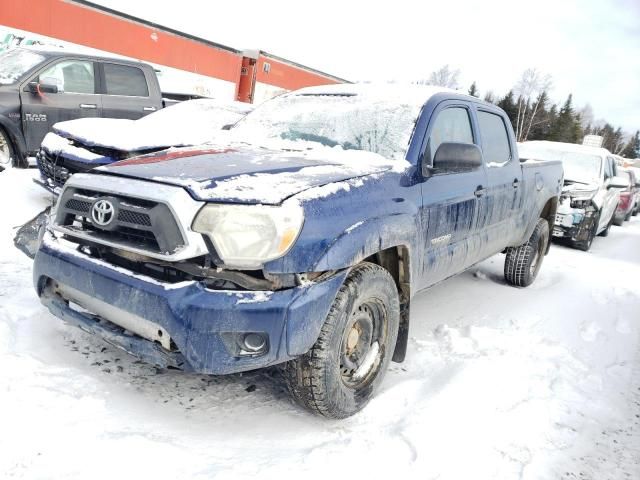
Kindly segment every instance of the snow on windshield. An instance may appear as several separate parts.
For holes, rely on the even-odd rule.
[[[41,54],[26,50],[16,49],[0,55],[0,84],[4,84],[6,85],[15,83],[25,73],[33,67],[45,59]]]
[[[234,128],[234,137],[277,139],[301,142],[315,142],[328,147],[340,147],[345,150],[363,150],[378,154],[389,159],[403,160],[422,104],[414,102],[404,102],[381,98],[371,98],[365,95],[351,94],[296,94],[283,96],[265,103],[246,117]]]
[[[519,146],[519,153],[521,158],[535,160],[560,160],[563,164],[565,180],[588,184],[599,183],[602,160],[598,155],[577,152],[557,150],[544,148],[532,148],[524,144]]]

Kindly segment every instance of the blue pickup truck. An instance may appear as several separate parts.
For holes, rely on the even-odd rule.
[[[172,149],[128,159],[71,177],[61,193],[34,262],[34,283],[41,301],[55,315],[148,362],[163,367],[212,374],[226,374],[281,364],[290,392],[298,403],[317,414],[342,419],[362,409],[378,387],[391,360],[401,362],[407,351],[411,298],[417,293],[499,252],[506,253],[504,272],[507,283],[524,288],[534,281],[549,247],[563,175],[560,161],[520,162],[512,129],[503,110],[475,98],[442,88],[357,85],[338,85],[303,89],[266,102],[236,124],[221,145]]]

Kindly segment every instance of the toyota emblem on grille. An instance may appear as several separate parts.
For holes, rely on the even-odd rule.
[[[91,216],[94,223],[100,226],[106,226],[113,220],[115,211],[114,205],[110,201],[102,199],[94,203],[91,212]]]

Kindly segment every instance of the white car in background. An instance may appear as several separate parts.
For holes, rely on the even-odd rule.
[[[160,110],[137,120],[105,118],[85,118],[56,123],[44,139],[36,158],[42,179],[38,183],[54,193],[63,185],[72,174],[86,171],[124,159],[169,148],[199,145],[214,141],[222,132],[223,127],[234,124],[253,109],[253,105],[241,102],[228,102],[212,99],[196,99],[182,102]]]
[[[620,198],[620,190],[627,187],[629,181],[618,176],[615,158],[607,149],[574,144],[545,141],[530,141],[519,144],[519,153],[521,160],[561,160],[564,168],[564,182],[552,234],[556,238],[566,239],[573,246],[584,251],[589,250],[596,235],[607,236],[614,219],[614,214]]]

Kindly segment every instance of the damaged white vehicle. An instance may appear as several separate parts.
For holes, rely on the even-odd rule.
[[[560,198],[552,234],[555,238],[566,239],[574,247],[588,252],[597,234],[605,237],[609,234],[620,195],[619,190],[627,185],[624,179],[617,176],[617,167],[613,155],[606,149],[566,143],[543,141],[530,141],[519,144],[520,158],[531,160],[561,160],[564,168],[564,184]]]

